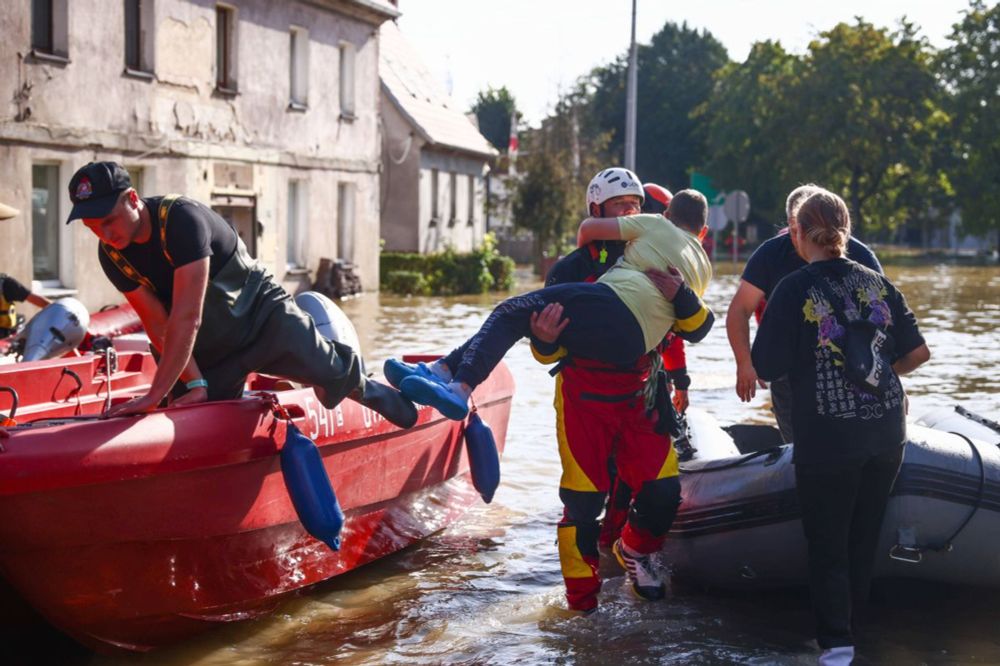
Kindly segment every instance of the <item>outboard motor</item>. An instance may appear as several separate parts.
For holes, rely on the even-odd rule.
[[[88,311],[81,302],[74,298],[63,298],[43,309],[30,320],[23,330],[17,336],[15,344],[22,345],[22,361],[33,361],[54,358],[76,348],[85,337],[90,319]]]
[[[359,338],[355,329],[349,318],[331,299],[320,293],[312,291],[306,291],[294,297],[295,303],[313,319],[321,335],[329,340],[334,340],[352,348],[361,360],[361,368],[364,373],[364,361]]]

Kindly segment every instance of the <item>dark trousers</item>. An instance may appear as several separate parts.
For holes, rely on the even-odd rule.
[[[558,344],[566,348],[570,354],[617,365],[628,366],[633,364],[646,352],[644,336],[639,324],[629,309],[608,286],[596,283],[565,283],[510,298],[499,304],[488,317],[477,333],[447,356],[445,361],[453,371],[454,379],[474,387],[484,381],[510,348],[519,340],[530,335],[530,317],[533,312],[540,312],[549,303],[560,303],[564,308],[564,315],[570,322],[558,339]]]
[[[281,298],[261,317],[263,321],[254,324],[256,337],[215,363],[196,357],[204,376],[209,383],[209,400],[233,399],[241,396],[247,375],[252,372],[261,372],[282,377],[314,387],[318,397],[325,407],[332,408],[355,390],[363,390],[365,379],[361,371],[360,357],[349,347],[338,342],[326,340],[318,331],[311,317],[295,305],[290,297]]]
[[[861,607],[868,598],[879,535],[891,488],[901,463],[903,450],[902,446],[863,460],[831,464],[795,465],[797,490],[808,548],[809,582],[817,629],[817,639],[821,649],[853,645],[852,620],[854,609]]]
[[[792,423],[792,407],[793,393],[790,380],[787,375],[771,382],[769,386],[773,412],[784,443],[792,443],[794,439]]]

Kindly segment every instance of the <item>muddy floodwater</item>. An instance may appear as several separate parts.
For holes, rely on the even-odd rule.
[[[287,602],[268,618],[229,627],[154,654],[121,658],[75,655],[72,662],[90,664],[717,664],[810,664],[816,657],[808,599],[804,589],[737,596],[672,585],[665,603],[642,604],[627,593],[621,571],[608,560],[599,613],[584,619],[566,612],[554,539],[561,508],[556,491],[560,473],[552,407],[553,379],[534,362],[524,341],[506,357],[517,384],[499,490],[491,506],[477,504],[461,521],[413,548],[333,580],[308,595]],[[996,420],[1000,415],[1000,267],[943,266],[889,267],[887,273],[908,299],[934,355],[930,363],[903,381],[910,396],[910,418],[939,407],[957,404]],[[1000,593],[994,590],[959,589],[887,580],[876,585],[870,617],[861,638],[859,664],[1000,664]],[[445,352],[475,330],[499,297],[419,298],[367,295],[342,304],[360,332],[369,369],[379,368],[385,357],[408,352]],[[734,391],[735,367],[725,335],[724,313],[738,282],[737,266],[722,264],[706,298],[719,318],[705,342],[688,347],[692,403],[711,412],[722,423],[771,421],[765,390],[749,404],[739,403]],[[46,645],[35,645],[35,656],[44,659]]]

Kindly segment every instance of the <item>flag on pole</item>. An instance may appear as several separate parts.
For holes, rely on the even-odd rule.
[[[511,175],[516,173],[516,160],[518,151],[517,118],[517,114],[514,110],[511,115],[510,124],[510,128],[508,148],[508,155]]]

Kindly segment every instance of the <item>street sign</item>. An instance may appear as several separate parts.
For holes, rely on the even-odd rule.
[[[745,222],[749,214],[750,208],[750,200],[748,194],[744,191],[738,190],[727,193],[725,200],[724,208],[727,218],[731,221],[738,223]]]
[[[710,230],[715,231],[720,231],[724,229],[728,223],[727,217],[721,205],[710,205],[709,207],[707,225]]]
[[[740,240],[739,231],[739,227],[740,223],[745,222],[748,216],[750,208],[750,201],[749,197],[745,191],[737,190],[727,193],[723,207],[727,218],[734,223],[731,239],[732,241],[732,259],[734,263],[738,261],[739,255],[739,244]]]

